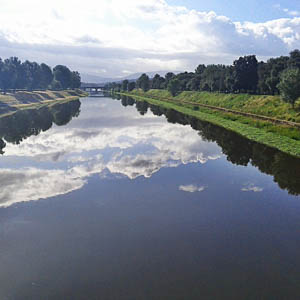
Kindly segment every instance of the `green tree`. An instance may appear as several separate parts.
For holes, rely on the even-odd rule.
[[[152,80],[152,89],[163,89],[164,87],[165,79],[158,74],[156,74]]]
[[[71,82],[72,78],[71,72],[69,68],[63,65],[58,65],[53,69],[54,79],[60,83],[63,89],[69,88],[71,86]]]
[[[137,81],[137,85],[139,89],[140,88],[145,92],[149,90],[150,88],[150,80],[148,76],[148,75],[145,74],[145,73],[141,75]]]
[[[75,88],[80,88],[81,84],[81,77],[79,72],[75,71],[74,71],[72,72],[71,73],[71,82],[70,87],[74,89]]]
[[[30,90],[34,90],[39,88],[41,84],[41,68],[39,64],[35,62],[25,61],[25,63],[23,64],[27,79],[26,86],[27,89]]]
[[[3,89],[4,95],[8,89],[15,89],[17,77],[17,70],[12,58],[8,59],[5,59],[3,63],[2,63],[0,76],[1,88]]]
[[[131,82],[129,82],[128,85],[128,91],[130,92],[135,89],[136,85],[137,84],[133,81]]]
[[[62,88],[62,86],[60,82],[54,79],[51,84],[50,87],[52,90],[61,90]]]
[[[165,75],[165,88],[167,88],[169,81],[177,75],[173,74],[175,73],[169,72]]]
[[[40,76],[41,74],[40,83],[40,87],[46,89],[50,85],[53,80],[54,77],[51,68],[46,64],[42,63],[40,66]]]
[[[197,75],[201,75],[204,71],[206,67],[204,64],[200,64],[200,66],[199,64],[195,70],[195,72]]]
[[[128,91],[128,84],[129,82],[126,78],[124,81],[123,79],[122,86],[122,91]]]
[[[180,89],[180,81],[176,78],[172,79],[171,79],[168,84],[167,88],[169,92],[170,92],[172,96],[175,96],[179,93]]]
[[[297,49],[295,50],[291,52],[290,51],[290,56],[288,62],[288,67],[291,68],[300,68],[300,51]]]
[[[236,90],[240,92],[242,91],[247,92],[256,92],[257,88],[258,80],[258,62],[255,55],[249,55],[251,56],[247,56],[241,57],[233,63],[234,67],[235,89]]]
[[[294,107],[296,101],[300,96],[300,69],[294,69],[287,69],[281,73],[280,79],[280,83],[278,84],[278,88],[280,92],[281,96],[284,101],[289,103]]]

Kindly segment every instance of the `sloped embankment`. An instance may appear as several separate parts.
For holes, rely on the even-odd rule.
[[[194,92],[180,94],[176,97],[172,97],[167,91],[159,90],[151,90],[144,94],[141,90],[130,92],[125,94],[134,97],[136,100],[145,101],[184,113],[225,128],[235,132],[249,139],[280,150],[294,156],[300,157],[300,134],[299,127],[290,126],[285,124],[279,124],[275,123],[270,120],[264,120],[255,118],[217,110],[199,106],[197,104],[206,101],[208,105],[212,105],[220,108],[224,107],[221,101],[213,103],[209,97],[241,97],[241,95],[234,95],[202,93]],[[261,110],[267,110],[271,112],[266,116],[274,118],[278,117],[273,110],[262,106]],[[243,101],[243,102],[250,101],[248,97],[254,97],[250,95],[246,95],[242,100],[233,99],[234,102]],[[247,113],[253,113],[245,108],[250,105],[243,105],[244,108],[240,108],[240,112]],[[299,120],[292,119],[286,115],[286,118],[281,119],[294,122]],[[257,102],[259,98],[265,100],[264,96],[254,96]],[[298,113],[297,110],[289,114],[297,117]],[[281,108],[280,111],[284,109],[286,103],[280,103]],[[223,101],[228,105],[232,105],[228,99]],[[278,97],[273,97],[270,101],[278,101]],[[189,95],[191,97],[184,97]],[[204,97],[202,100],[200,96]],[[264,114],[259,115],[264,116]]]
[[[12,113],[21,109],[25,109],[35,107],[39,107],[56,102],[64,102],[74,100],[87,95],[82,91],[77,89],[75,90],[53,91],[48,90],[44,91],[35,91],[31,92],[27,91],[18,91],[14,93],[9,93],[5,95],[0,95],[0,116]]]

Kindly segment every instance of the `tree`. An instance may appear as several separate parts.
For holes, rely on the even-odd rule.
[[[241,57],[233,63],[234,67],[235,86],[235,90],[239,91],[250,92],[256,92],[257,88],[258,80],[258,62],[255,55],[250,55],[252,56],[247,56]]]
[[[21,61],[16,57],[11,57],[7,60],[9,60],[10,68],[15,70],[15,81],[13,82],[11,82],[11,88],[13,89],[17,89],[24,88],[27,79],[26,77],[26,73],[24,69]]]
[[[291,68],[300,68],[300,51],[297,49],[295,50],[291,52],[290,51],[290,56],[288,62],[288,67]]]
[[[136,85],[136,83],[132,81],[133,82],[129,82],[128,87],[128,91],[130,92],[135,89]]]
[[[148,75],[145,74],[145,73],[141,75],[137,81],[137,85],[139,89],[140,88],[145,92],[149,90],[150,88],[150,80],[148,76]]]
[[[62,86],[60,82],[54,79],[51,84],[50,87],[52,90],[61,90],[62,88]]]
[[[170,92],[173,97],[177,95],[180,90],[180,81],[176,78],[173,79],[172,78],[168,84],[167,88],[169,92]]]
[[[13,58],[9,58],[11,59],[5,59],[3,63],[2,64],[0,76],[1,89],[2,87],[4,94],[9,89],[15,89],[16,82],[17,78],[17,72],[15,64],[13,62]]]
[[[46,64],[42,63],[40,66],[40,72],[41,76],[40,81],[40,87],[46,89],[50,85],[53,80],[54,77],[51,68]]]
[[[278,84],[278,88],[280,92],[281,96],[284,101],[289,103],[292,104],[293,109],[296,101],[300,96],[300,69],[296,68],[293,69],[288,69],[282,72],[281,76],[280,77],[280,83]]]
[[[269,90],[268,93],[270,93],[273,95],[279,92],[277,88],[278,83],[279,84],[280,80],[280,76],[281,72],[287,68],[288,66],[289,57],[285,56],[283,56],[276,58],[272,58],[268,60],[266,66],[265,83]]]
[[[171,79],[175,77],[175,74],[171,72],[168,72],[165,76],[165,88],[167,88],[168,84]]]
[[[71,82],[70,87],[73,88],[80,88],[81,84],[81,77],[79,72],[75,71],[74,70],[71,74]]]
[[[173,77],[173,79],[178,79],[180,84],[180,91],[184,91],[189,90],[189,86],[190,86],[189,82],[195,77],[195,74],[191,72],[182,72],[184,73],[180,73]]]
[[[53,69],[54,79],[60,83],[63,89],[69,88],[71,86],[71,82],[72,78],[71,72],[68,67],[67,67],[63,65],[58,65]]]
[[[23,63],[23,65],[26,75],[27,80],[26,84],[26,88],[29,90],[33,90],[38,88],[40,87],[41,79],[41,68],[39,64],[35,62],[25,61],[25,63]]]
[[[195,71],[195,72],[197,75],[201,75],[204,71],[206,67],[204,64],[199,64],[201,65],[198,65]]]
[[[163,89],[164,87],[164,85],[165,79],[158,74],[156,74],[152,80],[152,89]]]
[[[124,81],[123,79],[122,86],[122,91],[127,91],[128,89],[128,84],[129,82],[126,78]]]

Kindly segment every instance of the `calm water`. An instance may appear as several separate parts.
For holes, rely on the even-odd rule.
[[[86,98],[80,100],[35,111],[26,111],[0,120],[0,146],[4,153],[0,158],[0,300],[47,299],[153,300],[244,299],[300,299],[300,161],[269,148],[248,141],[230,132],[172,111],[141,103],[135,104],[132,99]]]

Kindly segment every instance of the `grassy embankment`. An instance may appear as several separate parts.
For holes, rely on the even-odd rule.
[[[74,90],[54,91],[47,90],[45,91],[35,91],[33,92],[21,91],[14,93],[10,93],[5,95],[1,94],[0,97],[0,117],[9,115],[14,113],[19,110],[37,108],[47,105],[53,105],[53,104],[66,102],[78,99],[79,97],[83,97],[87,95],[86,93],[78,89]]]
[[[162,90],[151,90],[145,93],[140,90],[135,90],[130,93],[124,93],[133,97],[137,100],[145,101],[162,106],[166,108],[171,108],[183,113],[191,115],[205,121],[207,121],[233,131],[249,139],[269,146],[294,156],[300,157],[300,129],[286,125],[279,125],[272,122],[246,116],[242,116],[232,113],[223,112],[207,108],[197,106],[197,103],[226,108],[242,112],[249,113],[300,123],[300,112],[298,103],[295,110],[281,100],[279,96],[264,96],[240,94],[226,94],[199,92],[184,92],[173,98],[168,91]],[[195,103],[195,105],[184,103],[181,101]]]

